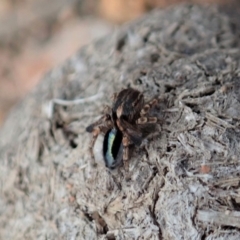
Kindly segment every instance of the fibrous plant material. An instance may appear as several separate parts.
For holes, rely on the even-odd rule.
[[[62,66],[49,73],[35,91],[30,95],[12,112],[0,133],[1,181],[0,216],[1,238],[6,239],[240,239],[239,225],[240,195],[239,190],[240,120],[240,60],[238,26],[234,26],[229,18],[221,13],[215,8],[209,8],[192,5],[182,5],[162,11],[155,11],[109,36],[84,48]],[[147,100],[157,96],[161,99],[155,113],[162,119],[161,128],[149,139],[134,151],[129,163],[130,180],[125,178],[126,170],[121,166],[113,170],[106,168],[101,154],[97,154],[97,167],[93,168],[89,163],[90,157],[88,150],[90,138],[84,129],[100,115],[103,104],[107,104],[111,94],[127,87],[131,87],[145,93]],[[102,150],[102,140],[100,136],[95,145],[95,151]]]

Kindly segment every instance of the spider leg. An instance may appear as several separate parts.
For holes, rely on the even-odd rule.
[[[107,115],[102,116],[99,120],[94,123],[90,125],[86,128],[86,131],[92,133],[92,139],[89,146],[89,151],[91,156],[92,164],[93,165],[95,165],[95,160],[93,150],[96,140],[98,136],[101,132],[104,133],[106,133],[108,129],[112,127],[113,124],[112,123],[110,115],[106,114]]]
[[[95,165],[95,159],[93,150],[96,140],[98,136],[101,132],[104,133],[106,133],[109,128],[105,126],[102,125],[94,127],[93,131],[91,132],[92,134],[92,139],[89,146],[89,150],[91,157],[92,164]]]
[[[131,143],[133,143],[139,146],[141,143],[143,139],[143,137],[141,131],[135,126],[122,119],[118,119],[116,122],[117,125],[119,129],[123,134],[123,135],[127,136]]]
[[[109,114],[106,114],[104,115],[98,120],[90,125],[86,128],[86,131],[92,133],[94,130],[96,126],[105,125],[111,125],[111,118]]]
[[[118,127],[123,134],[122,145],[123,143],[123,162],[125,170],[127,173],[129,170],[129,162],[130,154],[129,149],[130,145],[134,143],[135,144],[140,145],[142,141],[142,134],[139,132],[138,132],[136,128],[135,128],[130,124],[122,119],[118,119],[116,122]]]
[[[156,124],[158,125],[162,123],[162,120],[155,116],[150,116],[150,113],[149,113],[152,108],[158,104],[161,99],[157,97],[158,98],[154,98],[145,104],[141,110],[139,118],[135,122],[137,126],[143,134],[144,138],[148,137],[149,135],[154,133],[156,130]]]
[[[141,116],[141,117],[137,119],[136,123],[140,125],[143,124],[150,123],[148,124],[153,124],[158,122],[158,118],[157,117],[153,117]]]
[[[149,111],[151,109],[159,102],[159,99],[157,98],[153,98],[153,99],[146,103],[141,110],[140,114],[141,116],[145,116]]]
[[[138,125],[151,124],[158,123],[159,121],[160,120],[156,117],[150,116],[148,116],[149,111],[155,106],[159,103],[160,99],[155,97],[144,105],[140,112],[140,117],[136,120],[136,124]]]
[[[129,148],[130,142],[129,138],[125,135],[124,134],[122,142],[123,144],[123,161],[124,167],[127,172],[129,171],[129,161],[128,163],[129,157]]]

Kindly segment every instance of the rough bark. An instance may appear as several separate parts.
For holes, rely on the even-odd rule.
[[[240,65],[239,36],[230,19],[216,9],[191,5],[182,5],[165,10],[156,10],[143,18],[80,50],[78,54],[59,67],[47,74],[39,86],[13,110],[0,133],[1,187],[0,210],[0,235],[2,239],[240,239],[240,194],[239,190],[240,118]],[[145,92],[146,99],[158,95],[162,98],[158,114],[163,120],[158,132],[140,147],[136,148],[130,161],[131,180],[127,181],[125,177],[126,173],[122,167],[112,171],[105,168],[101,159],[97,159],[98,165],[94,169],[89,163],[88,145],[91,137],[85,131],[85,127],[100,115],[104,104],[109,104],[111,94],[128,85]],[[67,107],[60,100],[79,100],[77,105],[70,101]],[[101,138],[99,138],[95,148],[100,144],[101,149]]]

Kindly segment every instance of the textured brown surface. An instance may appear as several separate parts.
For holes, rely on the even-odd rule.
[[[239,93],[240,63],[238,28],[225,16],[216,9],[189,5],[182,5],[162,11],[155,11],[141,19],[84,48],[62,66],[51,71],[32,94],[27,97],[10,115],[0,133],[1,186],[0,209],[0,232],[2,239],[140,239],[240,239],[239,222],[239,169],[239,141],[240,97]],[[111,94],[127,86],[135,87],[145,92],[147,99],[159,94],[163,100],[160,105],[159,114],[164,120],[160,131],[135,152],[130,162],[131,181],[126,181],[124,169],[120,168],[112,172],[105,168],[99,156],[97,169],[89,165],[89,155],[87,151],[90,137],[85,131],[85,127],[99,116],[104,104],[109,104]],[[77,105],[62,106],[63,102],[55,99],[69,100],[81,99]]]

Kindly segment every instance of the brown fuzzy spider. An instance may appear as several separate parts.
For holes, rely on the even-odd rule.
[[[143,94],[137,90],[130,88],[121,91],[113,96],[113,103],[112,108],[108,107],[107,108],[104,115],[97,121],[87,127],[85,131],[92,133],[93,137],[89,148],[92,159],[94,159],[93,148],[98,135],[101,133],[105,134],[103,146],[103,154],[106,166],[112,169],[119,165],[122,161],[127,172],[129,168],[128,162],[129,158],[129,147],[135,145],[139,146],[146,137],[155,130],[158,117],[148,116],[150,110],[158,103],[157,97],[146,103],[145,103]]]

